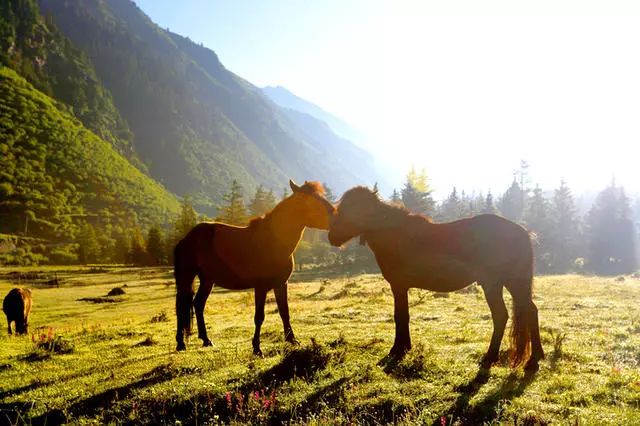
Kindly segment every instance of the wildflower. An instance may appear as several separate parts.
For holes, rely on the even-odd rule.
[[[440,425],[442,426],[446,426],[447,422],[447,421],[445,416],[441,416],[440,419]]]
[[[255,400],[259,400],[260,399],[260,395],[259,391],[255,391],[254,394],[254,398]]]

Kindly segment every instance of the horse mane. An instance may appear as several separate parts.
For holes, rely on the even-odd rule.
[[[385,210],[385,219],[396,218],[414,217],[423,219],[430,223],[434,223],[431,217],[418,213],[413,213],[403,205],[386,201],[381,199],[378,193],[365,186],[356,186],[345,192],[340,201],[342,203],[347,196],[352,202],[358,203],[357,204],[373,202]]]
[[[320,182],[314,181],[304,181],[306,182],[298,187],[300,191],[310,195],[324,196],[325,190],[323,186]],[[277,206],[283,202],[281,201],[275,205],[274,208],[260,216],[255,217],[250,220],[247,226],[250,227],[254,227],[258,225],[265,220],[268,219]]]
[[[324,195],[325,193],[325,189],[321,183],[316,181],[305,181],[305,183],[304,184],[300,186],[300,190],[311,195],[316,194],[320,195]]]

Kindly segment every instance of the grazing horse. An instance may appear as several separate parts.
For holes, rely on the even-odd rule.
[[[204,319],[204,306],[214,284],[220,287],[231,290],[255,289],[255,331],[252,343],[254,354],[260,355],[260,331],[264,318],[264,309],[267,292],[273,289],[284,328],[285,340],[292,343],[296,342],[290,323],[287,296],[287,283],[294,266],[293,253],[301,238],[305,227],[327,230],[335,208],[323,196],[324,190],[318,182],[306,182],[301,187],[290,181],[292,195],[282,201],[271,211],[262,217],[254,219],[245,228],[218,223],[199,223],[175,247],[174,256],[177,291],[176,300],[177,324],[177,351],[185,350],[184,335],[190,333],[192,307],[195,311],[199,337],[205,346],[213,345],[208,337]],[[193,280],[199,276],[199,286],[194,298]]]
[[[390,284],[394,298],[394,316],[396,328],[395,342],[390,352],[390,357],[401,357],[411,346],[409,327],[408,289],[413,287],[442,292],[449,292],[461,289],[475,282],[481,286],[492,314],[493,330],[490,346],[482,361],[485,368],[498,361],[499,350],[508,318],[508,314],[502,295],[505,286],[513,297],[513,319],[511,333],[511,365],[516,367],[528,360],[525,369],[537,370],[539,360],[544,358],[539,331],[537,308],[532,299],[533,263],[533,251],[529,234],[524,228],[499,216],[487,214],[440,224],[433,223],[424,216],[412,214],[405,208],[380,201],[377,193],[364,187],[354,187],[344,194],[331,223],[328,237],[332,245],[339,246],[359,235],[362,243],[366,242],[374,254],[384,277]]]
[[[3,301],[3,310],[7,318],[8,326],[8,335],[12,334],[11,322],[15,322],[15,333],[18,335],[28,333],[28,318],[32,304],[32,297],[30,289],[16,288],[12,288]]]

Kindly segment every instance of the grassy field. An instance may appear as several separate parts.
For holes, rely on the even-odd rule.
[[[384,363],[394,332],[392,298],[387,284],[377,275],[333,277],[296,273],[289,290],[293,326],[301,345],[293,348],[283,344],[281,324],[273,297],[269,296],[262,336],[263,358],[253,357],[250,342],[253,330],[253,293],[214,290],[207,304],[206,317],[213,348],[200,348],[200,341],[192,336],[187,352],[175,353],[174,286],[170,269],[102,268],[97,269],[49,268],[44,272],[56,274],[60,287],[33,286],[34,300],[29,337],[9,337],[4,330],[0,338],[0,423],[27,424],[87,423],[214,424],[220,423],[411,424],[640,424],[640,314],[636,306],[640,295],[640,281],[631,277],[619,278],[556,276],[536,278],[535,291],[547,357],[538,373],[529,377],[521,370],[511,370],[506,363],[506,339],[501,364],[485,371],[477,365],[488,344],[491,331],[490,314],[480,290],[475,285],[462,292],[444,295],[415,290],[410,293],[413,351],[399,364]],[[15,283],[14,269],[0,269],[0,293],[3,297]],[[112,288],[124,286],[125,295],[105,297]]]

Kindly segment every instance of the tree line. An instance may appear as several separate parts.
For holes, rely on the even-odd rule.
[[[636,200],[636,212],[632,207],[630,198],[626,194],[624,188],[613,181],[599,192],[589,210],[583,215],[577,207],[575,198],[566,181],[561,181],[558,187],[550,191],[545,191],[538,185],[530,186],[526,162],[522,162],[510,186],[496,199],[490,190],[486,195],[460,193],[455,187],[441,203],[436,203],[425,172],[411,171],[401,191],[394,190],[389,201],[403,205],[411,211],[432,217],[435,222],[446,222],[485,213],[499,214],[526,227],[533,234],[536,268],[537,273],[553,273],[584,272],[606,275],[631,273],[639,269],[638,256],[640,200]]]

